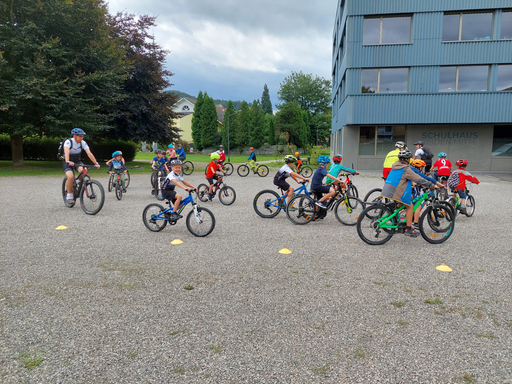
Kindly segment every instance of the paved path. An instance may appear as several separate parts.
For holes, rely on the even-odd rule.
[[[96,216],[86,216],[79,207],[65,208],[60,193],[61,177],[0,178],[0,383],[309,383],[504,383],[512,381],[511,188],[512,184],[490,176],[474,189],[477,204],[474,218],[458,217],[454,235],[443,245],[430,245],[421,238],[413,239],[398,234],[382,247],[370,247],[360,240],[354,227],[340,226],[331,213],[325,220],[295,227],[282,214],[271,220],[260,219],[252,210],[252,200],[257,191],[272,187],[272,178],[233,176],[226,181],[238,192],[234,206],[224,207],[216,200],[208,205],[218,220],[213,234],[206,238],[193,238],[182,221],[155,234],[147,230],[140,219],[145,206],[156,201],[150,194],[149,174],[135,175],[123,201],[117,201],[113,193],[107,193],[104,209]],[[381,185],[377,172],[354,178],[361,193]],[[34,357],[43,358],[42,363],[29,371],[22,362],[37,363]],[[193,183],[204,182],[204,175],[195,173],[188,179]],[[434,268],[445,263],[454,270],[446,274]],[[289,256],[277,253],[285,247],[293,251]],[[180,245],[169,244],[176,237],[184,242]],[[66,225],[68,230],[56,231],[58,225]],[[106,176],[99,179],[106,186]]]

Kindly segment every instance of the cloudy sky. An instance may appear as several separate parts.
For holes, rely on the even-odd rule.
[[[331,68],[332,36],[337,0],[256,0],[252,1],[230,0],[219,1],[209,0],[144,0],[106,0],[111,14],[119,12],[157,16],[157,26],[154,30],[156,42],[169,51],[166,65],[175,75],[171,78],[172,88],[195,95],[200,91],[206,91],[212,98],[251,101],[261,98],[264,84],[268,85],[273,106],[278,103],[277,94],[281,82],[293,71],[302,71],[331,80]]]

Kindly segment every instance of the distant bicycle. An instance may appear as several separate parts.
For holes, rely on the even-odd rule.
[[[218,163],[220,166],[224,171],[226,176],[228,176],[232,174],[234,170],[232,163],[228,162],[224,162],[218,161]],[[205,169],[205,176],[207,172],[207,166]]]
[[[103,186],[96,180],[91,179],[88,173],[88,166],[83,166],[83,170],[73,179],[73,193],[75,201],[80,197],[80,204],[83,210],[86,214],[93,215],[97,214],[102,208],[104,203],[105,197]],[[67,204],[67,194],[66,187],[67,177],[65,177],[62,184],[62,194],[64,202],[67,207],[72,207]]]
[[[110,176],[108,186],[108,190],[110,193],[113,189],[115,190],[116,198],[119,200],[121,200],[123,196],[123,192],[121,176],[121,175],[125,173],[121,170],[113,170],[113,172]],[[125,176],[125,190],[127,187],[127,179]]]
[[[257,174],[261,177],[264,177],[268,175],[269,171],[268,167],[265,165],[259,165],[257,162],[253,168],[252,166],[252,171]],[[238,167],[237,170],[238,175],[242,177],[246,177],[249,173],[251,169],[251,168],[248,162],[245,164],[243,164]]]

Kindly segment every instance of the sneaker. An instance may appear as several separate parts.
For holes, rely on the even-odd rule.
[[[73,207],[75,205],[75,201],[74,198],[69,198],[71,199],[67,199],[67,203],[68,207]]]
[[[123,188],[123,193],[126,193],[127,192],[126,187],[124,190]]]
[[[172,212],[171,214],[171,218],[176,220],[182,218],[183,216],[175,212]]]
[[[464,214],[466,214],[466,206],[461,204],[459,207],[458,206],[460,212]]]
[[[153,189],[151,192],[151,195],[155,195],[155,191]]]
[[[419,230],[419,223],[413,223],[412,226],[413,229],[415,230]]]
[[[211,203],[213,196],[213,194],[208,194],[208,201],[210,201]]]
[[[326,207],[326,206],[323,202],[317,201],[316,200],[315,204],[320,207],[325,209]]]
[[[404,235],[411,237],[417,237],[419,236],[419,232],[417,231],[412,227],[409,227],[404,230]]]

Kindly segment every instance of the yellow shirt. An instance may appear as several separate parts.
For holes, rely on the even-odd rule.
[[[398,157],[398,153],[401,151],[398,148],[394,150],[389,152],[386,157],[383,166],[383,168],[391,168],[393,164],[394,163],[399,160]]]

